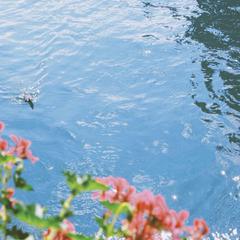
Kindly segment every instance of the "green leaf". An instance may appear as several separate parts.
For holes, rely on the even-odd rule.
[[[14,160],[16,158],[14,156],[8,155],[2,155],[0,152],[0,165],[1,165]]]
[[[93,238],[91,237],[86,236],[82,234],[76,234],[70,233],[66,235],[71,238],[73,240],[93,240]]]
[[[108,225],[109,225],[105,220],[104,218],[100,217],[95,217],[95,220],[99,227],[103,232],[104,233],[107,235],[108,229]]]
[[[100,228],[104,228],[104,219],[100,217],[95,217],[95,220],[98,225]]]
[[[70,189],[73,194],[77,194],[81,192],[96,191],[104,191],[108,190],[108,187],[100,183],[95,180],[90,176],[89,175],[79,176],[73,173],[69,172],[65,172],[64,174],[66,178],[67,183]]]
[[[6,233],[8,237],[9,236],[12,237],[16,239],[25,239],[31,234],[24,232],[21,228],[20,230],[17,226],[13,226],[11,229],[7,229]]]
[[[111,203],[108,201],[103,201],[100,203],[114,214],[120,215],[121,214],[129,214],[127,215],[131,214],[132,210],[132,208],[130,204],[126,202],[122,203]]]
[[[60,224],[60,220],[59,217],[45,217],[44,214],[44,209],[39,205],[25,205],[18,203],[14,206],[13,212],[16,218],[20,219],[19,220],[24,222],[32,226],[42,229],[52,227],[59,228]]]
[[[27,184],[27,182],[21,177],[21,173],[19,172],[15,172],[13,177],[14,183],[16,188],[19,188],[23,190],[29,191],[33,191],[33,189],[31,185]]]

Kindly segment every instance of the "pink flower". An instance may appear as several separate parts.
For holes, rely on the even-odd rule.
[[[8,146],[8,142],[6,140],[2,139],[0,139],[0,151],[4,151],[7,150]]]
[[[101,192],[98,192],[94,195],[97,199],[98,197],[100,201],[119,202],[129,202],[132,197],[136,191],[136,189],[132,186],[123,178],[115,178],[111,176],[104,178],[98,178],[97,181],[110,187],[110,190],[105,191]]]
[[[4,123],[0,121],[0,132],[2,132],[4,130],[5,126],[5,124]]]
[[[127,240],[161,240],[161,231],[165,231],[171,234],[173,240],[179,240],[185,236],[191,236],[193,240],[199,240],[210,231],[209,230],[204,220],[194,220],[194,226],[190,227],[186,226],[185,223],[189,216],[188,212],[184,210],[177,212],[174,210],[169,208],[166,203],[164,198],[160,195],[154,195],[151,191],[147,190],[140,192],[136,192],[136,189],[132,186],[123,178],[115,178],[111,176],[104,178],[98,178],[97,181],[110,187],[110,189],[106,191],[98,192],[94,195],[101,201],[109,201],[113,203],[121,203],[125,202],[129,203],[132,207],[131,217],[122,220],[122,226],[128,232]]]
[[[185,210],[183,210],[178,213],[177,214],[176,218],[177,222],[176,223],[176,227],[180,228],[184,227],[185,223],[185,222],[188,218],[189,216],[189,212]]]
[[[29,149],[31,145],[31,143],[30,141],[23,138],[19,137],[15,135],[12,135],[10,136],[12,140],[15,144],[15,146],[10,149],[10,153],[13,154],[15,154],[20,158],[24,159],[28,159],[32,161],[32,163],[35,163],[38,159],[37,157],[33,156],[32,152]]]
[[[194,222],[193,227],[190,228],[190,233],[193,240],[201,240],[203,237],[204,236],[208,234],[209,233],[209,229],[205,221],[206,220],[200,219],[195,219]]]
[[[149,223],[149,216],[142,212],[141,213],[137,212],[135,212],[131,220],[125,220],[123,223],[123,224],[128,230],[129,235],[127,239],[129,240],[142,239],[154,239],[154,237],[158,231],[159,230]]]
[[[152,213],[158,220],[159,221],[163,221],[165,219],[166,215],[169,211],[169,209],[165,201],[164,197],[160,195],[156,195],[155,198],[155,205],[153,210]]]
[[[151,213],[153,211],[155,204],[155,197],[152,192],[148,190],[144,190],[143,192],[136,193],[132,199],[131,203],[135,206],[136,211],[141,212],[146,212]]]
[[[15,191],[13,188],[7,188],[6,191],[6,198],[9,200],[11,208],[12,207],[14,207],[14,206],[17,202],[17,200],[13,198]]]
[[[130,239],[160,239],[157,234],[161,228],[162,229],[167,230],[167,226],[166,226],[165,222],[168,217],[171,217],[170,212],[165,202],[164,198],[160,195],[155,196],[152,192],[148,190],[144,190],[143,192],[137,193],[134,195],[131,201],[133,208],[132,218],[124,222],[130,233]],[[170,223],[172,227],[172,218],[169,218]],[[173,228],[169,227],[169,231]]]
[[[162,228],[167,231],[172,233],[173,240],[174,239],[179,239],[179,236],[184,233],[186,229],[185,225],[185,221],[188,219],[189,215],[189,214],[187,211],[183,210],[179,212],[174,211],[176,210],[169,209],[165,214],[165,215],[161,222]]]
[[[64,230],[66,232],[70,233],[74,233],[75,231],[75,227],[74,226],[69,220],[65,219],[63,222],[62,226],[62,230]]]
[[[6,193],[7,191],[7,196],[5,196],[9,199],[11,199],[13,196],[15,192],[16,191],[12,188],[7,188]]]
[[[54,234],[52,229],[48,229],[43,235],[43,239],[48,239],[49,236],[51,236],[51,240],[71,240],[71,238],[67,236],[70,233],[75,233],[75,228],[73,224],[69,221],[65,219],[61,225],[61,229],[60,229]],[[52,235],[53,233],[54,235],[54,236]]]

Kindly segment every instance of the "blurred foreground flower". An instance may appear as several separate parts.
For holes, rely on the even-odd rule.
[[[122,178],[108,177],[95,179],[89,175],[80,176],[71,172],[64,173],[69,190],[69,194],[67,198],[61,202],[61,209],[57,215],[51,216],[46,213],[46,209],[38,204],[27,204],[14,198],[13,197],[17,189],[27,191],[32,191],[33,189],[22,176],[24,169],[25,160],[29,159],[33,164],[39,159],[33,155],[30,149],[31,141],[15,135],[10,135],[13,145],[0,136],[0,179],[1,185],[0,198],[0,238],[4,240],[11,239],[22,239],[29,240],[35,239],[30,233],[26,232],[14,225],[13,218],[23,222],[41,231],[43,240],[114,240],[164,240],[168,235],[168,239],[175,240],[185,239],[194,240],[200,240],[208,234],[209,230],[205,221],[201,219],[196,219],[192,226],[187,226],[186,222],[190,214],[185,210],[177,212],[169,208],[163,196],[159,195],[154,195],[149,189],[138,193],[135,187],[130,185],[126,179]],[[96,217],[96,221],[99,227],[97,232],[89,236],[77,232],[74,225],[67,219],[75,214],[72,210],[72,202],[80,193],[93,192],[94,198],[98,200],[105,210],[103,217]],[[0,133],[2,133],[5,127],[4,123],[0,122]]]
[[[37,157],[33,156],[33,155],[30,149],[31,143],[30,141],[23,138],[19,137],[15,135],[12,135],[10,136],[12,140],[15,144],[15,146],[11,148],[10,149],[10,153],[14,155],[14,154],[18,157],[24,159],[28,159],[32,161],[32,163],[35,163],[38,159]]]
[[[96,179],[100,182],[109,186],[109,190],[95,193],[94,197],[99,199],[102,202],[108,202],[111,204],[118,204],[119,208],[124,204],[129,204],[129,214],[125,218],[121,218],[121,229],[120,229],[128,240],[153,239],[162,239],[159,232],[164,231],[171,234],[171,239],[176,240],[187,237],[191,239],[198,240],[202,239],[209,231],[208,227],[204,220],[195,219],[193,226],[186,226],[185,224],[190,214],[185,210],[178,212],[168,207],[163,196],[154,194],[148,190],[145,190],[141,192],[136,192],[136,189],[132,186],[123,178],[115,178],[111,176],[110,177],[100,178]],[[110,208],[110,214],[108,210],[107,219],[110,219],[112,213],[114,215]],[[122,214],[126,212],[118,212]]]

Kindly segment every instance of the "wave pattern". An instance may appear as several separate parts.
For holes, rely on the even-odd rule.
[[[38,167],[29,166],[28,176],[36,187],[36,192],[32,199],[47,203],[54,213],[59,209],[54,199],[61,200],[67,193],[61,174],[62,169],[70,169],[78,172],[104,176],[108,175],[123,176],[136,185],[139,189],[150,188],[154,191],[163,193],[172,207],[190,209],[193,217],[201,216],[207,219],[213,231],[217,232],[213,237],[235,234],[240,225],[239,216],[239,188],[238,183],[240,156],[239,145],[240,107],[239,90],[239,5],[234,1],[185,0],[181,1],[145,0],[42,0],[5,0],[0,5],[0,99],[1,119],[7,123],[10,129],[33,140],[33,146],[42,160]],[[90,196],[84,196],[80,204],[85,208],[77,214],[85,219],[77,223],[87,233],[95,227],[88,224],[91,212],[98,213],[99,209],[94,202],[89,201]],[[34,111],[22,101],[18,99],[25,94],[32,96],[35,104]],[[50,188],[51,194],[45,190]]]

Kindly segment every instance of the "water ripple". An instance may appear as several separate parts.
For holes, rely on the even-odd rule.
[[[236,219],[239,201],[234,197],[239,195],[238,182],[232,180],[239,175],[240,132],[239,57],[239,5],[231,1],[185,0],[181,1],[145,0],[89,0],[85,1],[71,0],[23,0],[15,1],[7,0],[0,3],[0,97],[1,119],[5,120],[11,129],[32,139],[38,153],[42,154],[42,164],[35,175],[29,173],[33,183],[37,183],[38,190],[36,198],[46,202],[57,211],[54,200],[56,195],[59,201],[66,193],[60,173],[65,168],[81,173],[86,172],[100,176],[113,175],[125,177],[137,185],[138,189],[150,188],[157,193],[162,192],[173,207],[190,209],[194,218],[203,215],[216,233],[213,237],[219,237],[219,228],[230,236],[229,230],[240,226]],[[91,226],[87,226],[89,216],[91,212],[98,213],[99,209],[85,195],[82,201],[85,210],[77,213],[86,220],[78,223],[84,229],[91,230]],[[16,101],[27,95],[32,97],[35,107],[33,111],[23,105],[24,101]],[[39,186],[43,179],[48,179],[45,186]],[[52,189],[51,194],[45,192],[47,188]]]

